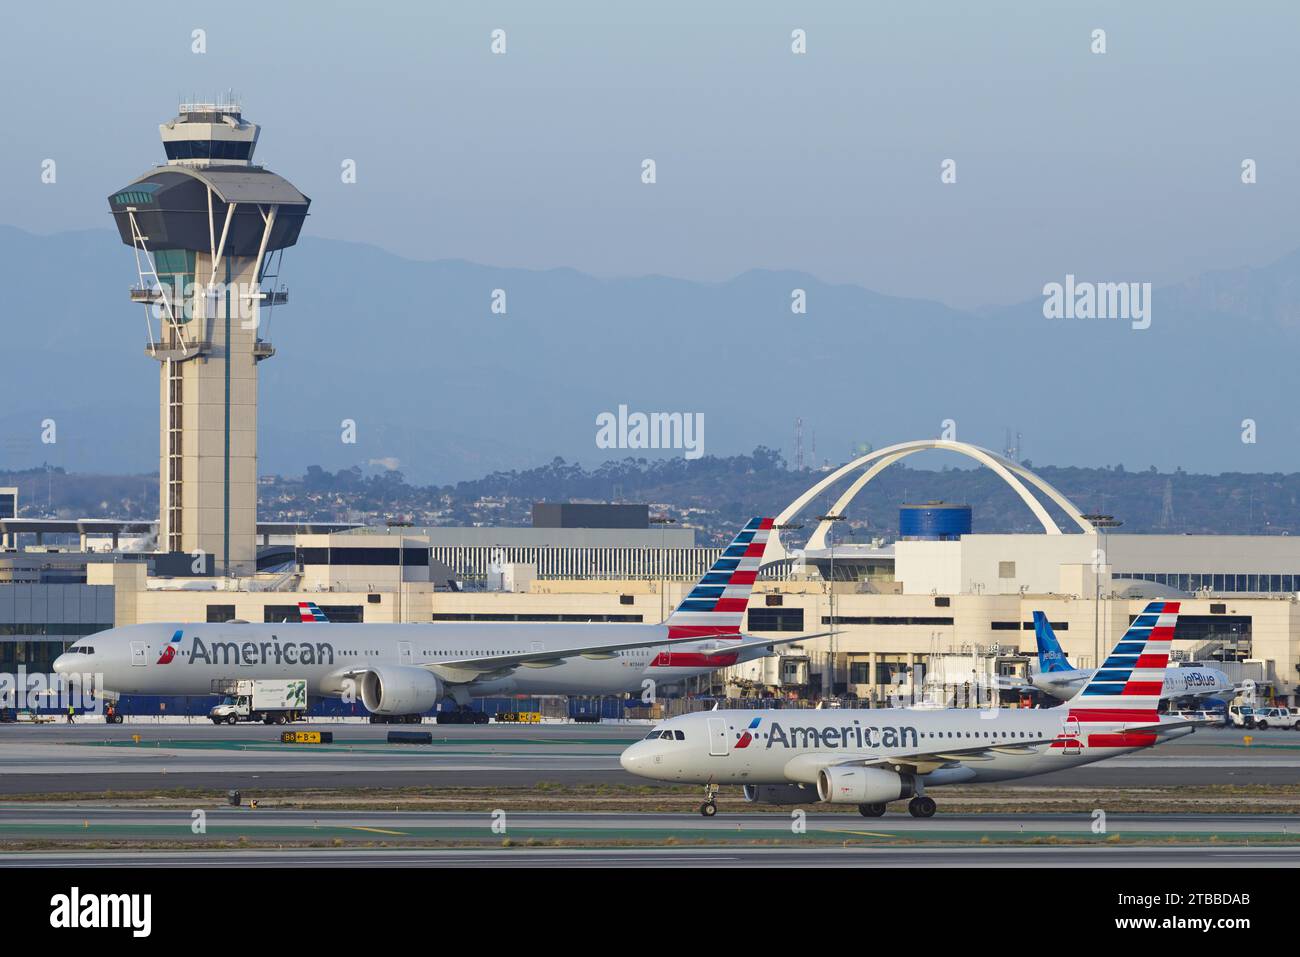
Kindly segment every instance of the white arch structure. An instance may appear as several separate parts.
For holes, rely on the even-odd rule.
[[[1062,531],[1038,499],[1025,486],[1025,482],[1031,484],[1062,509],[1069,518],[1086,534],[1097,530],[1061,492],[1025,467],[986,449],[966,443],[939,439],[908,441],[875,451],[849,462],[812,486],[782,511],[774,522],[778,527],[769,541],[765,564],[789,557],[780,538],[779,526],[788,523],[817,496],[855,470],[866,469],[835,502],[828,515],[840,515],[872,479],[887,467],[910,455],[929,450],[951,451],[968,457],[990,468],[1014,491],[1029,508],[1049,535],[1061,535]],[[833,522],[829,519],[820,522],[805,546],[809,550],[825,548],[827,535]]]

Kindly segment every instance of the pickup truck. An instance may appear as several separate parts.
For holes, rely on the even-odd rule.
[[[1300,712],[1293,712],[1286,708],[1276,707],[1256,707],[1235,705],[1228,708],[1229,721],[1235,726],[1244,728],[1265,730],[1269,728],[1279,728],[1300,729]]]
[[[1272,727],[1296,730],[1300,728],[1300,712],[1292,712],[1288,708],[1273,707],[1256,709],[1253,714],[1254,726],[1261,730]]]

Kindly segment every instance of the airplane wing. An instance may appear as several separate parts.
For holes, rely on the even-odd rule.
[[[568,659],[580,657],[596,660],[611,659],[620,651],[649,647],[661,647],[696,643],[706,640],[720,638],[735,639],[736,632],[720,632],[677,638],[660,637],[636,641],[628,641],[500,655],[487,655],[416,663],[412,665],[432,671],[449,684],[466,683],[491,675],[504,675],[520,667],[539,669],[553,667]],[[788,643],[826,636],[833,632],[769,639],[751,638],[716,648],[691,652],[708,656],[730,654],[742,650]],[[357,677],[371,670],[369,666],[359,665],[334,673],[336,678]]]
[[[507,673],[518,667],[539,668],[553,667],[568,659],[579,657],[597,660],[613,658],[619,651],[650,647],[660,647],[694,643],[715,638],[735,638],[735,632],[720,632],[715,634],[695,635],[672,639],[665,636],[637,641],[628,641],[500,655],[479,656],[420,663],[416,666],[433,671],[448,682],[457,683],[471,681],[489,674]],[[733,651],[744,644],[740,643],[718,651]]]
[[[1159,734],[1188,727],[1209,726],[1221,724],[1221,719],[1207,717],[1205,718],[1190,718],[1152,723],[1141,725],[1124,725],[1121,730],[1125,733],[1154,733]]]
[[[829,631],[818,633],[772,639],[747,638],[741,642],[693,653],[709,656],[731,654],[737,651],[768,646],[782,645],[829,636],[838,632]]]
[[[833,766],[856,767],[886,766],[906,769],[917,774],[924,774],[945,767],[990,760],[997,754],[1030,753],[1034,747],[1056,741],[1060,735],[1033,739],[1018,739],[1013,743],[985,743],[953,748],[939,748],[898,755],[841,759],[822,753],[810,753],[796,757],[784,768],[788,779],[809,783],[814,782],[820,768]]]
[[[909,754],[825,762],[825,765],[868,766],[888,765],[892,767],[903,767],[921,775],[942,767],[990,760],[997,754],[1029,753],[1034,747],[1059,740],[1060,734],[1036,739],[1021,739],[1003,744],[979,744],[968,747],[947,748]],[[1125,733],[1154,733],[1158,735],[1189,727],[1216,724],[1215,719],[1196,718],[1136,725],[1125,725],[1121,730]]]

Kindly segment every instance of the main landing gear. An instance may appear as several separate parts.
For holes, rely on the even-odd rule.
[[[705,802],[699,807],[699,813],[705,817],[712,817],[716,815],[717,811],[716,800],[718,785],[710,784],[705,786],[706,794]]]
[[[908,804],[908,811],[914,818],[931,818],[936,812],[937,806],[934,800],[925,796],[918,796],[911,799]],[[883,803],[865,803],[858,805],[858,812],[865,817],[882,817],[886,812],[887,805]]]
[[[908,811],[913,817],[920,818],[928,818],[933,817],[937,810],[936,802],[932,799],[923,795],[918,795],[910,800],[908,806]]]

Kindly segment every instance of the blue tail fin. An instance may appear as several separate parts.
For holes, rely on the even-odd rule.
[[[1040,611],[1034,611],[1033,616],[1038,652],[1040,672],[1046,673],[1072,670],[1067,658],[1061,647],[1045,614]]]

